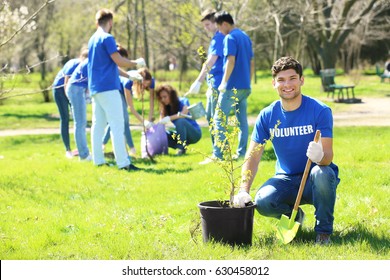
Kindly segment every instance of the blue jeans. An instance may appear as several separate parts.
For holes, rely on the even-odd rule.
[[[59,111],[60,117],[60,131],[62,140],[65,147],[66,151],[70,151],[71,150],[70,146],[69,129],[69,110],[70,104],[68,99],[65,93],[63,85],[62,87],[54,88],[53,91],[53,96]]]
[[[86,130],[87,123],[86,102],[86,88],[71,84],[69,84],[67,92],[70,102],[72,105],[72,109],[74,125],[74,136],[80,158],[84,159],[89,156],[89,151],[87,143]]]
[[[105,163],[104,153],[102,147],[102,140],[107,122],[111,128],[111,132],[114,154],[118,168],[122,168],[130,165],[130,160],[126,149],[124,135],[124,119],[120,94],[118,90],[112,90],[103,92],[92,95],[92,127],[91,132],[93,161],[95,165],[100,165]]]
[[[316,222],[314,229],[317,233],[323,233],[330,234],[333,232],[334,210],[336,195],[336,191],[339,180],[334,170],[329,166],[319,166],[315,165],[310,171],[301,200],[301,204],[307,204],[314,205]],[[296,199],[302,175],[286,176],[288,175],[275,175],[263,184],[256,193],[255,201],[258,212],[262,215],[270,217],[280,218],[282,214],[290,216]]]
[[[186,145],[197,143],[201,138],[201,130],[196,129],[192,124],[185,119],[181,118],[174,121],[175,129],[175,131],[167,131],[168,142],[168,146],[171,148],[178,149],[182,149],[183,151],[184,147],[182,143],[178,143],[177,138],[173,139],[173,134],[180,135],[180,141],[184,142],[185,140]]]
[[[124,94],[121,94],[123,111],[124,117],[124,133],[127,145],[131,148],[135,147],[134,146],[134,145],[130,129],[129,116],[127,109],[127,103]],[[103,143],[104,145],[107,144],[107,143],[110,138],[110,130],[111,132],[109,125],[107,125],[103,139]]]
[[[212,119],[215,113],[216,108],[218,99],[219,93],[218,89],[210,87],[209,87],[206,93],[207,98],[206,109],[206,118],[208,122],[209,126],[209,129],[211,137],[212,145],[214,142],[214,136],[212,132]]]
[[[233,104],[236,102],[236,104],[233,109],[234,109],[235,115],[239,123],[238,146],[236,153],[239,156],[245,156],[246,151],[247,147],[249,128],[248,129],[247,112],[247,99],[251,92],[251,89],[237,90],[235,95],[232,90],[227,90],[223,93],[220,93],[218,99],[218,104],[214,116],[214,129],[217,133],[219,140],[215,140],[222,144],[226,138],[225,136],[226,130],[226,126],[228,119],[229,114]],[[218,158],[223,159],[223,155],[220,147],[217,147],[216,143],[214,143],[213,151],[213,155]],[[237,99],[237,101],[233,101],[233,94]]]

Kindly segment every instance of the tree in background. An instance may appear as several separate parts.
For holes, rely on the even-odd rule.
[[[333,0],[329,1],[317,0],[311,0],[309,4],[311,8],[311,17],[308,23],[310,28],[306,28],[307,32],[307,46],[312,50],[311,54],[319,57],[323,68],[336,68],[339,53],[344,44],[354,33],[358,33],[360,24],[366,25],[371,23],[368,19],[375,17],[375,15],[379,15],[382,11],[390,8],[388,1],[368,0]],[[360,33],[363,36],[368,34]],[[361,41],[366,38],[360,38]]]
[[[129,49],[131,57],[144,56],[150,68],[154,70],[168,68],[168,60],[176,57],[181,83],[187,82],[187,69],[200,69],[202,63],[196,51],[201,46],[206,48],[209,40],[208,35],[199,24],[199,16],[202,10],[212,7],[218,10],[225,9],[235,16],[236,25],[248,33],[252,40],[257,69],[268,69],[276,58],[285,55],[291,55],[298,58],[303,65],[312,67],[316,74],[322,68],[344,67],[345,72],[364,63],[363,59],[373,63],[386,60],[390,49],[390,31],[388,27],[390,8],[390,2],[386,0],[296,0],[289,1],[275,0],[240,0],[234,1],[212,0],[191,0],[187,1],[169,0],[146,1],[142,0],[118,0],[114,1],[78,0],[57,1],[53,0],[20,0],[1,1],[9,5],[0,5],[0,20],[3,20],[0,48],[1,52],[0,60],[2,64],[9,64],[12,58],[13,64],[24,69],[26,65],[39,65],[45,60],[45,72],[55,72],[69,59],[76,56],[81,46],[87,43],[88,39],[95,30],[94,17],[97,10],[103,6],[115,11],[115,25],[119,27],[112,30],[117,41]],[[4,10],[15,11],[25,5],[29,11],[36,11],[49,2],[54,8],[51,13],[34,18],[35,26],[33,32],[27,32],[27,28],[22,28],[23,36],[15,36],[4,48],[1,44],[13,28],[21,25],[6,24],[9,20],[4,21]],[[46,75],[44,80],[51,80]]]

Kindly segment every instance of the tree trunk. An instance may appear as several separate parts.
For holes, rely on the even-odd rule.
[[[147,66],[150,66],[149,61],[149,49],[148,45],[147,28],[145,10],[145,4],[144,0],[141,0],[142,12],[143,33],[144,43],[144,52],[143,56],[145,60]]]
[[[127,11],[126,22],[127,40],[127,49],[130,53],[131,47],[131,21],[130,23],[131,15],[131,0],[127,0]],[[129,52],[129,57],[130,59],[134,57],[135,58],[134,54],[130,54]]]
[[[325,44],[324,42],[324,46],[322,49],[319,53],[323,64],[323,68],[325,69],[336,68],[337,55],[338,53],[339,48],[333,44],[326,42]]]
[[[133,52],[133,57],[136,58],[137,58],[137,50],[138,32],[138,0],[135,0],[134,7],[134,23],[135,27],[134,32],[134,39]]]
[[[315,75],[319,75],[320,73],[321,67],[321,63],[318,55],[315,49],[309,45],[306,48],[308,57],[310,61],[311,67]]]
[[[179,90],[183,89],[182,88],[182,84],[183,80],[185,74],[188,69],[187,60],[187,54],[184,52],[180,54],[180,73],[179,86]]]

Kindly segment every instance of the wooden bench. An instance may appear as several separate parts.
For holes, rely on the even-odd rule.
[[[357,103],[361,102],[361,99],[359,99],[355,98],[355,95],[354,90],[355,86],[353,85],[344,85],[336,84],[335,81],[335,76],[336,72],[335,69],[324,69],[320,71],[322,86],[324,91],[327,92],[327,96],[328,98],[331,93],[332,95],[332,99],[336,101],[336,102],[353,103]],[[334,98],[334,96],[337,91],[337,99]],[[350,91],[351,93],[351,98],[350,95]]]

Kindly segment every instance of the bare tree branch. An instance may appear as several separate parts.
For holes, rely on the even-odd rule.
[[[26,22],[7,39],[0,44],[0,48],[10,42],[15,36],[19,34],[28,23],[44,8],[48,5],[56,1],[57,0],[46,0],[46,2],[36,11],[26,20]]]

